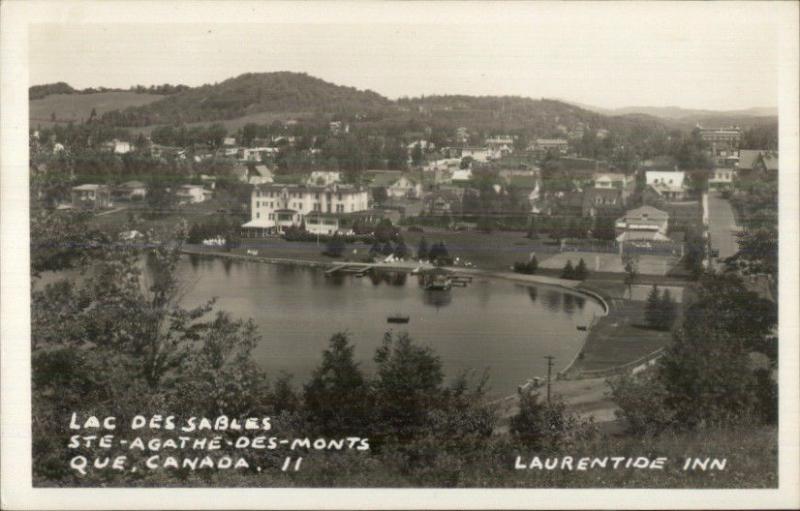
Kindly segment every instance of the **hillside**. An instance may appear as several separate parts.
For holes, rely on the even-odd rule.
[[[619,132],[628,132],[639,129],[652,130],[665,128],[662,120],[647,116],[608,116],[558,100],[546,99],[536,99],[514,96],[427,96],[422,98],[405,98],[398,100],[399,107],[404,111],[417,113],[430,118],[432,122],[466,127],[471,130],[494,132],[525,130],[537,136],[564,136],[563,129],[573,129],[580,123],[592,130],[607,129]]]
[[[159,100],[164,96],[149,94],[142,94],[126,91],[113,91],[88,94],[50,94],[43,98],[29,101],[29,115],[31,127],[41,126],[47,127],[57,123],[76,122],[84,122],[89,116],[92,109],[96,109],[97,115],[116,110],[141,106]],[[55,114],[55,123],[52,119]]]
[[[154,124],[164,124],[220,121],[234,119],[254,114],[276,112],[366,113],[391,107],[392,101],[376,93],[333,84],[303,73],[277,72],[273,73],[244,74],[217,84],[192,88],[169,96],[147,105],[128,108],[120,112],[106,113],[102,118],[118,126],[142,126]]]

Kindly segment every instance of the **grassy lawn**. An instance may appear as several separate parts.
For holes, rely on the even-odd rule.
[[[645,302],[622,299],[628,291],[622,281],[602,280],[588,280],[584,285],[589,289],[597,292],[606,299],[610,306],[609,315],[599,319],[590,330],[581,357],[571,369],[577,374],[581,371],[609,369],[633,361],[667,345],[671,340],[671,332],[654,330],[644,326],[644,316]]]
[[[543,240],[532,240],[525,237],[525,232],[518,232],[496,231],[489,233],[474,231],[457,231],[429,228],[425,227],[425,233],[407,232],[404,227],[402,234],[408,246],[415,250],[421,237],[425,237],[429,244],[440,241],[444,241],[451,255],[470,262],[478,268],[497,271],[508,271],[514,262],[527,261],[531,252],[535,252],[539,261],[558,252],[558,245],[547,245]]]

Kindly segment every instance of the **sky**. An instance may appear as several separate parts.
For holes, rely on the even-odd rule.
[[[605,108],[632,106],[675,106],[719,110],[778,106],[778,39],[768,3],[757,9],[727,8],[739,4],[654,4],[649,8],[634,2],[606,7],[598,4],[552,3],[537,4],[447,3],[440,5],[412,3],[368,5],[375,13],[326,14],[315,8],[308,17],[289,14],[281,9],[244,11],[232,18],[228,9],[220,22],[212,14],[189,17],[173,16],[165,19],[182,19],[185,23],[165,22],[164,18],[97,17],[104,21],[31,24],[29,32],[30,85],[64,81],[77,88],[104,86],[126,88],[136,84],[180,83],[193,86],[217,82],[248,72],[293,71],[306,73],[340,85],[372,90],[390,98],[438,94],[503,95],[555,98]]]

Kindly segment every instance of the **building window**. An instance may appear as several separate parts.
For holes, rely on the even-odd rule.
[[[260,219],[260,214],[258,211],[256,214],[256,218],[259,219]]]

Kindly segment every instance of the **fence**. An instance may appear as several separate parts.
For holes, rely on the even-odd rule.
[[[627,373],[632,374],[636,374],[654,365],[665,353],[665,348],[659,348],[659,349],[635,360],[625,364],[605,369],[587,370],[580,371],[573,375],[559,373],[558,377],[561,379],[579,379],[604,378],[621,375]]]

